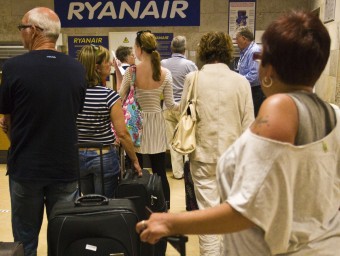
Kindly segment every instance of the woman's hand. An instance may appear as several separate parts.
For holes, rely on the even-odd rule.
[[[136,172],[137,172],[139,177],[143,176],[142,175],[142,169],[139,164],[138,159],[137,160],[133,162],[134,167]]]
[[[138,234],[139,232],[141,241],[151,243],[149,244],[154,244],[156,243],[163,237],[171,235],[170,230],[171,223],[170,218],[171,214],[167,213],[154,213],[150,216],[149,220],[144,220],[136,224],[136,230]]]

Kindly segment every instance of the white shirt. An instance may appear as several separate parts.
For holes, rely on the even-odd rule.
[[[220,255],[240,255],[244,256],[257,255],[333,255],[340,255],[340,213],[338,209],[340,204],[340,119],[337,115],[338,123],[331,133],[319,141],[301,146],[295,146],[288,143],[283,143],[257,136],[248,129],[221,157],[217,169],[217,177],[222,201],[228,202],[233,208],[257,225],[257,227],[240,232],[224,235],[224,252]]]

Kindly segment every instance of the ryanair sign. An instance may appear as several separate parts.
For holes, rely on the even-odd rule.
[[[155,26],[200,26],[200,0],[128,0],[96,1],[91,0],[85,1],[59,0],[54,0],[54,5],[55,11],[59,16],[61,21],[62,27],[124,27]]]

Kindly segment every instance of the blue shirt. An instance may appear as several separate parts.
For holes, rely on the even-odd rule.
[[[194,62],[191,61],[185,58],[186,57],[182,54],[177,53],[173,53],[171,57],[172,58],[162,60],[161,65],[166,68],[170,70],[173,80],[173,95],[175,102],[179,102],[183,91],[183,87],[186,75],[191,72],[197,70],[197,67]]]
[[[243,49],[240,53],[240,57],[239,61],[238,68],[240,74],[246,77],[252,87],[255,86],[259,86],[260,82],[258,72],[259,68],[259,64],[258,62],[253,60],[253,54],[256,52],[261,52],[261,48],[254,42],[252,42],[247,48]]]

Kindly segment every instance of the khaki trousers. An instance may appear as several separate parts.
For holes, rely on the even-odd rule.
[[[192,160],[190,158],[190,168],[193,181],[195,189],[195,193],[199,209],[203,209],[210,208],[216,206],[220,204],[220,196],[217,188],[216,173],[216,163],[211,164]],[[199,235],[200,256],[215,256],[220,255],[221,243],[221,235]]]

